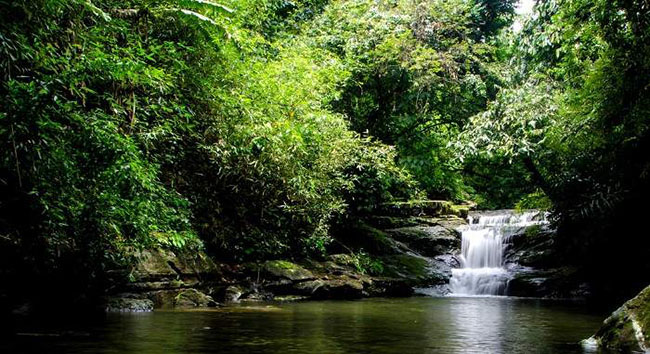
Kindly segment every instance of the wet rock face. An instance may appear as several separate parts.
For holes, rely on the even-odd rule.
[[[563,298],[584,298],[590,296],[591,290],[581,277],[577,268],[565,265],[567,262],[561,258],[555,247],[555,233],[546,226],[535,225],[535,226],[523,228],[508,238],[504,255],[504,259],[510,278],[507,285],[507,296],[530,297]]]
[[[613,313],[603,323],[603,325],[593,337],[586,341],[586,343],[594,344],[607,349],[622,352],[650,352],[650,286],[648,286],[635,297],[627,302]]]
[[[549,268],[559,265],[558,259],[554,254],[554,234],[552,231],[540,228],[532,227],[530,228],[521,230],[521,232],[510,237],[507,248],[504,255],[507,263],[515,263],[524,266],[539,268]]]
[[[336,239],[346,245],[345,251],[350,249],[367,253],[382,264],[383,270],[380,274],[386,278],[399,279],[413,287],[425,287],[448,283],[451,275],[451,269],[459,265],[455,256],[459,251],[461,244],[461,236],[457,228],[467,223],[465,219],[455,215],[426,214],[426,208],[415,212],[410,207],[403,210],[408,204],[398,206],[401,213],[371,216],[353,225]]]
[[[584,298],[590,295],[590,289],[588,285],[581,281],[577,269],[569,266],[546,269],[537,269],[529,267],[510,265],[508,270],[512,277],[507,284],[507,295],[511,296],[528,297],[561,298]]]

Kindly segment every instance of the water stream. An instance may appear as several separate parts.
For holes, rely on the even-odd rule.
[[[547,222],[543,213],[532,211],[520,213],[507,210],[493,212],[473,214],[468,217],[468,225],[461,229],[462,235],[461,255],[459,257],[461,268],[453,269],[450,284],[452,295],[505,295],[508,281],[510,276],[504,266],[504,253],[508,239],[513,235],[522,231],[528,226],[543,224]]]

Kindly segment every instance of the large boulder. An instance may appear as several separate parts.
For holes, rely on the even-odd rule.
[[[526,297],[565,298],[584,298],[589,295],[590,291],[589,287],[580,280],[580,275],[577,268],[567,266],[547,269],[539,269],[511,264],[509,264],[507,268],[510,278],[507,285],[507,295],[511,296]]]
[[[223,297],[225,302],[232,303],[239,302],[239,300],[242,295],[245,291],[242,287],[233,285],[226,288],[225,287],[224,295]]]
[[[196,289],[190,289],[161,290],[147,294],[154,303],[155,308],[170,309],[170,308],[179,309],[197,308],[214,307],[219,305],[212,297]]]
[[[446,266],[445,262],[440,259],[431,259],[414,254],[399,254],[401,255],[387,256],[380,258],[384,267],[383,276],[396,279],[401,279],[413,287],[425,287],[444,283],[448,282],[451,275],[451,268]]]
[[[109,274],[117,275],[118,279],[129,278],[129,281],[115,288],[116,293],[108,300],[106,311],[146,311],[156,308],[184,308],[217,306],[216,302],[202,291],[206,289],[208,285],[223,280],[223,274],[220,268],[202,251],[182,253],[160,248],[137,251],[133,253],[134,262],[131,269],[123,269],[115,270]]]
[[[520,265],[538,268],[549,268],[560,264],[561,263],[556,254],[554,246],[554,232],[542,228],[536,225],[525,229],[518,233],[511,236],[508,241],[508,246],[504,254],[506,262],[520,264]]]
[[[157,249],[147,249],[135,252],[133,256],[135,260],[132,269],[127,271],[129,282],[123,285],[124,289],[129,292],[148,292],[160,290],[194,287],[198,287],[203,283],[223,278],[221,270],[204,252],[189,252],[185,254],[159,248]],[[124,270],[117,270],[116,274],[123,274]]]
[[[136,262],[134,268],[131,273],[135,281],[145,282],[150,281],[166,281],[178,279],[184,279],[190,281],[196,281],[207,278],[213,278],[220,273],[218,268],[214,262],[203,252],[194,252],[187,254],[177,253],[170,250],[160,249],[147,249],[135,253]]]
[[[267,261],[262,267],[266,275],[276,279],[287,280],[292,282],[299,281],[304,281],[314,279],[315,277],[313,273],[301,266],[291,262],[282,260],[274,260],[272,261]]]
[[[584,342],[588,345],[596,345],[609,350],[613,350],[621,352],[631,352],[638,351],[647,353],[650,352],[650,286],[648,286],[635,297],[624,304],[614,312],[604,321],[602,326],[594,336]]]
[[[320,279],[298,283],[294,285],[294,288],[298,294],[309,296],[312,298],[321,299],[349,299],[360,298],[364,296],[364,285],[361,280],[352,278],[346,276],[342,276],[331,279]]]
[[[405,244],[411,249],[424,256],[433,257],[445,254],[452,254],[457,253],[461,245],[461,237],[458,231],[439,225],[433,226],[416,226],[386,230],[393,238]]]

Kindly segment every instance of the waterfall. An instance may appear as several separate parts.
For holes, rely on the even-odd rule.
[[[518,214],[510,210],[473,214],[468,217],[468,225],[461,229],[462,237],[461,253],[459,257],[461,268],[453,269],[450,284],[452,295],[505,295],[509,275],[504,266],[504,253],[509,237],[521,231],[526,227],[539,224],[546,223],[545,214],[537,211],[531,211]]]

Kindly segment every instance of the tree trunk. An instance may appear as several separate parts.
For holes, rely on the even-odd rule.
[[[521,159],[524,165],[531,175],[533,182],[553,201],[553,195],[551,186],[543,176],[530,156],[526,156]]]

